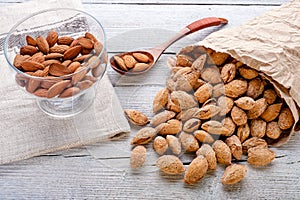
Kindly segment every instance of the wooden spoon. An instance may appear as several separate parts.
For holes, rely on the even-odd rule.
[[[207,18],[203,18],[188,25],[177,33],[171,38],[165,42],[155,47],[141,51],[127,52],[116,55],[110,58],[110,63],[112,68],[116,71],[123,75],[123,74],[128,75],[136,75],[144,73],[151,69],[157,61],[163,52],[172,44],[178,40],[192,33],[205,28],[213,26],[223,25],[228,23],[228,20],[222,18],[211,17]],[[134,65],[137,67],[126,67],[126,62],[132,63],[130,59],[131,58],[138,53],[145,54],[148,58],[147,64],[141,65]],[[125,62],[124,64],[124,60],[126,60]]]

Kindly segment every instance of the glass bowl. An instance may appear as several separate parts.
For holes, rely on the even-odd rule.
[[[106,70],[107,63],[106,40],[105,32],[100,22],[88,13],[79,10],[62,8],[46,10],[30,15],[19,22],[10,30],[5,40],[4,47],[4,54],[13,76],[16,82],[22,89],[35,98],[40,109],[49,115],[56,117],[68,117],[73,116],[83,111],[91,105],[95,97],[97,84],[102,77]]]

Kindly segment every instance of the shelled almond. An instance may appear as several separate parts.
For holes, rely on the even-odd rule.
[[[135,52],[131,53],[127,53],[123,55],[119,56],[114,56],[114,61],[119,68],[123,71],[129,71],[138,72],[146,70],[149,66],[151,62],[151,57],[145,53],[143,52]]]
[[[150,140],[154,140],[153,146],[158,155],[170,154],[181,158],[184,153],[196,153],[196,157],[185,171],[184,182],[188,184],[195,184],[205,175],[207,170],[216,170],[216,162],[227,166],[224,174],[221,180],[223,184],[234,184],[239,182],[245,177],[247,169],[244,165],[234,164],[246,156],[249,164],[255,166],[266,165],[273,161],[277,154],[267,147],[282,137],[286,132],[291,130],[295,122],[291,111],[286,103],[278,94],[274,86],[257,71],[238,61],[226,54],[196,46],[189,46],[182,49],[177,55],[176,60],[170,61],[171,65],[170,75],[166,80],[166,87],[158,91],[153,102],[153,109],[154,115],[150,121],[150,126],[155,129],[155,136]],[[160,162],[165,158],[159,157]],[[143,60],[135,58],[137,62]],[[176,121],[177,126],[171,124]],[[172,166],[169,162],[168,167]]]
[[[50,98],[58,97],[59,98],[65,98],[76,95],[82,91],[87,89],[93,85],[103,71],[100,58],[98,57],[103,47],[103,45],[92,34],[87,32],[85,35],[75,38],[66,35],[60,36],[56,31],[52,30],[45,37],[41,35],[35,38],[29,35],[26,36],[27,45],[20,48],[20,53],[15,56],[13,64],[19,70],[28,75],[27,76],[17,72],[16,79],[17,83],[22,87],[25,87],[27,91],[39,97]],[[91,76],[94,76],[94,81],[87,81],[91,70]],[[107,60],[104,59],[104,65]],[[56,83],[51,84],[54,80]]]

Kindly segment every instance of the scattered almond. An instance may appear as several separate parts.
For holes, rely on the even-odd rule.
[[[127,109],[125,110],[124,111],[125,115],[130,123],[131,123],[135,125],[142,126],[146,125],[149,121],[148,117],[146,115],[139,111],[131,109]]]
[[[182,162],[179,159],[179,158],[173,155],[165,155],[158,158],[158,160],[156,162],[156,166],[162,171],[167,174],[181,174],[185,169]]]
[[[186,171],[184,177],[184,182],[187,184],[194,184],[201,180],[205,175],[208,169],[208,163],[206,158],[201,155],[199,155],[191,162]]]
[[[136,169],[136,168],[140,168],[144,163],[146,160],[146,148],[143,146],[139,145],[135,147],[132,151],[130,159],[130,164],[131,168]]]
[[[226,185],[230,185],[235,184],[241,181],[245,176],[247,171],[247,167],[245,165],[237,164],[233,164],[231,165],[226,167],[225,171],[221,179],[221,182]]]

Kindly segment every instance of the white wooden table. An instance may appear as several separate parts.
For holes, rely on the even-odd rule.
[[[300,133],[295,133],[289,143],[279,148],[273,148],[278,155],[271,165],[259,168],[248,167],[248,172],[246,178],[238,184],[231,186],[224,186],[219,182],[225,167],[219,165],[215,172],[209,172],[200,183],[194,186],[188,186],[182,183],[182,176],[168,176],[159,172],[155,166],[155,153],[149,152],[145,168],[137,171],[130,171],[128,153],[130,149],[129,141],[132,134],[120,140],[97,144],[91,147],[83,147],[49,154],[10,164],[0,166],[0,199],[155,199],[300,199],[300,148]],[[229,22],[228,27],[235,27],[271,9],[281,5],[287,0],[214,0],[210,1],[206,0],[108,0],[84,0],[84,9],[102,22],[107,33],[110,56],[114,53],[141,47],[149,47],[162,41],[191,22],[204,17],[214,16],[227,18]],[[202,39],[212,31],[217,29],[209,29],[195,33],[170,47],[151,71],[141,76],[126,78],[120,76],[108,66],[107,72],[114,86],[123,108],[134,108],[142,111],[150,117],[152,116],[151,107],[153,97],[159,89],[164,86],[165,78],[168,74],[167,58],[174,55],[182,47]],[[9,0],[0,1],[0,6],[5,6],[18,2]]]

